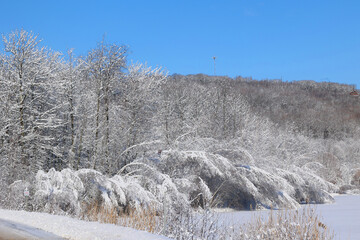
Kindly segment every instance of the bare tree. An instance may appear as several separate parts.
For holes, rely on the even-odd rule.
[[[131,155],[131,151],[125,149],[132,149],[134,146],[147,140],[158,140],[153,138],[156,123],[153,122],[154,117],[157,113],[158,110],[161,91],[161,87],[166,77],[163,71],[159,68],[152,69],[141,64],[133,64],[128,67],[128,73],[121,79],[119,87],[119,99],[118,103],[121,110],[121,134],[125,139],[124,151],[121,155],[122,160],[118,160],[126,164],[134,159],[136,155]]]
[[[57,102],[59,94],[61,95],[62,89],[62,83],[57,77],[60,64],[59,54],[51,51],[39,46],[40,42],[37,36],[30,32],[20,30],[3,37],[3,41],[5,46],[5,54],[1,56],[4,68],[8,73],[3,82],[3,86],[8,89],[7,96],[11,107],[8,113],[8,121],[7,130],[14,156],[11,161],[12,166],[17,165],[19,169],[39,169],[43,168],[45,163],[49,167],[57,162],[61,162],[61,153],[58,148],[55,137],[57,129],[63,125],[62,119],[56,114],[61,105]]]
[[[115,82],[121,78],[123,74],[122,70],[125,68],[127,47],[114,44],[106,44],[103,40],[96,49],[90,51],[86,59],[88,78],[92,81],[96,99],[95,122],[95,131],[93,151],[92,155],[93,157],[93,169],[99,169],[102,165],[108,170],[109,162],[109,146],[110,124],[110,102],[114,92]],[[102,162],[98,162],[101,155]]]

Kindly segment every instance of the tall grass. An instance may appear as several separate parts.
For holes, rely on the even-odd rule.
[[[116,224],[121,226],[134,228],[134,229],[146,231],[152,233],[156,233],[158,229],[158,213],[155,208],[151,206],[147,208],[140,209],[125,208],[127,209],[105,206],[97,201],[90,203],[83,203],[83,210],[80,217],[82,220],[97,221],[103,223],[107,223]]]
[[[315,209],[311,207],[307,207],[299,210],[283,210],[275,211],[271,210],[268,216],[262,217],[259,216],[249,223],[241,227],[239,237],[236,239],[267,239],[280,240],[284,239],[295,240],[329,240],[334,239],[334,233],[322,222],[320,217],[316,213]]]
[[[220,240],[227,239],[238,240],[242,239],[247,240],[257,239],[286,240],[330,240],[334,239],[334,235],[322,221],[316,213],[314,208],[309,207],[298,210],[288,210],[270,211],[268,216],[258,216],[248,223],[240,226],[235,223],[231,226],[225,226],[219,223],[219,219],[210,211],[205,211],[200,214],[194,214],[191,210],[176,214],[172,213],[168,211],[160,212],[153,207],[149,207],[139,210],[128,208],[126,210],[112,207],[105,207],[97,202],[89,204],[84,204],[84,209],[81,216],[82,219],[93,221],[98,221],[104,223],[110,223],[145,231],[152,233],[164,235],[179,240],[191,240],[195,239]]]

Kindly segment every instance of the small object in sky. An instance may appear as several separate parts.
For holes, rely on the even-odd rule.
[[[214,64],[214,76],[216,76],[216,63],[215,65],[216,56],[213,56]]]

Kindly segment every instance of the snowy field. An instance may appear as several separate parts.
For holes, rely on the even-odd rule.
[[[49,232],[66,239],[77,240],[95,240],[93,239],[102,240],[163,240],[170,239],[165,237],[151,234],[146,232],[124,227],[118,226],[111,224],[104,224],[96,222],[88,222],[79,220],[64,216],[59,216],[42,213],[19,211],[13,211],[0,209],[0,221],[1,219],[13,221],[12,224],[15,224],[14,228],[26,230],[27,234],[22,238],[17,239],[59,239],[57,238],[49,237],[50,235],[43,232],[42,230]],[[34,238],[27,237],[31,235]]]
[[[322,204],[314,205],[314,208],[321,218],[323,223],[330,229],[334,231],[335,239],[344,240],[360,240],[360,195],[340,195],[335,197],[335,204]],[[218,217],[220,222],[222,221],[228,224],[243,224],[248,222],[260,216],[266,216],[269,214],[269,210],[264,210],[253,212],[247,211],[225,212],[219,213]]]
[[[324,222],[329,228],[333,229],[336,235],[336,239],[347,240],[360,240],[360,195],[340,195],[335,197],[336,203],[329,205],[317,205],[317,212],[319,212],[323,218]]]
[[[0,210],[0,218],[19,223],[15,228],[25,228],[21,224],[44,230],[62,237],[68,239],[115,239],[119,240],[123,239],[130,240],[164,240],[168,238],[162,236],[150,234],[145,232],[123,227],[117,226],[110,224],[103,224],[95,222],[87,222],[63,216],[56,216],[44,213],[40,213],[20,211]],[[315,205],[316,211],[322,216],[322,222],[326,224],[335,233],[336,239],[345,240],[356,240],[360,239],[360,195],[341,195],[335,197],[337,203],[331,204]],[[253,212],[249,211],[227,212],[222,212],[218,214],[218,221],[224,222],[230,224],[240,224],[248,222],[260,215],[267,216],[270,211],[267,210]],[[34,229],[29,228],[31,232],[45,237],[44,233],[38,232]]]

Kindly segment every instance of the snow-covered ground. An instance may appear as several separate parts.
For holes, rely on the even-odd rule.
[[[314,205],[314,208],[321,218],[323,223],[331,230],[335,233],[335,239],[344,240],[360,240],[360,195],[339,195],[335,197],[335,203],[331,204],[322,204]],[[260,215],[265,217],[269,215],[269,210],[255,211],[257,212],[247,211],[224,212],[218,213],[218,219],[228,224],[234,224],[234,225],[246,223],[254,219]]]
[[[44,213],[40,213],[20,211],[0,210],[0,218],[23,224],[52,233],[67,239],[115,239],[119,240],[123,239],[130,240],[164,240],[169,238],[140,231],[111,224],[103,224],[95,222],[88,222],[79,220],[64,216],[57,216]],[[321,215],[323,223],[334,232],[336,239],[345,240],[356,240],[360,239],[360,195],[341,195],[335,197],[336,202],[332,204],[315,205],[315,210]],[[262,210],[260,211],[248,211],[222,212],[218,214],[217,220],[231,224],[240,224],[249,222],[256,216],[262,215],[265,216],[269,214],[269,210]],[[29,228],[33,234],[36,230]],[[18,223],[17,227],[22,227]],[[41,237],[43,233],[38,233]]]
[[[328,204],[322,205],[317,205],[316,209],[320,214],[323,218],[324,223],[331,229],[333,230],[336,235],[336,239],[345,240],[356,240],[360,239],[360,195],[340,195],[335,197],[336,203],[329,205]]]
[[[14,228],[26,228],[31,234],[40,237],[35,239],[56,239],[54,238],[46,238],[51,235],[47,235],[41,231],[42,230],[55,234],[66,239],[77,240],[91,240],[95,239],[117,240],[163,240],[170,239],[165,237],[151,234],[146,232],[124,227],[118,226],[111,224],[104,224],[96,222],[88,222],[79,220],[64,216],[59,216],[42,213],[6,210],[0,209],[0,219],[8,220],[12,222]],[[27,238],[19,238],[23,240]],[[41,229],[41,230],[36,230],[36,228]]]
[[[0,239],[24,240],[60,240],[64,239],[60,237],[53,234],[40,229],[19,223],[7,220],[0,219]]]

